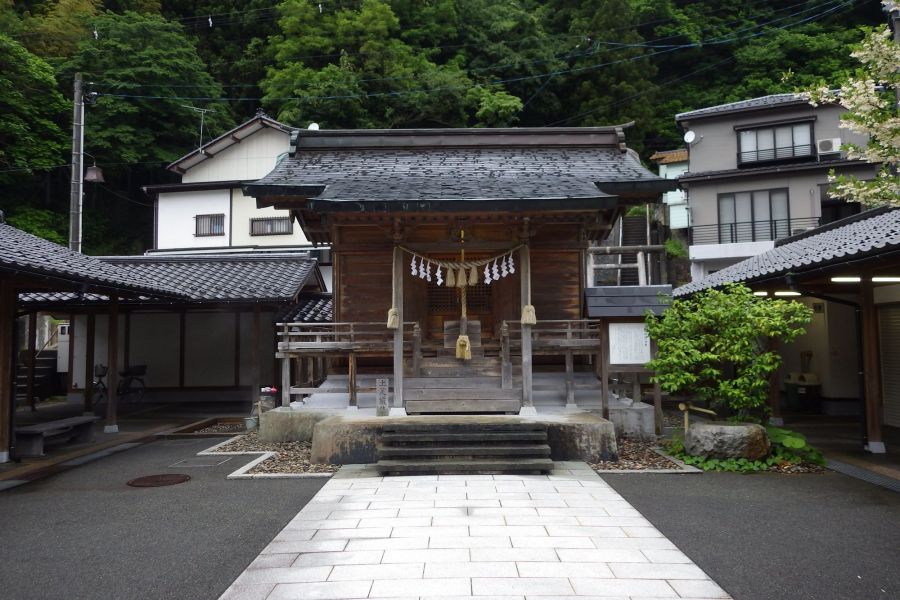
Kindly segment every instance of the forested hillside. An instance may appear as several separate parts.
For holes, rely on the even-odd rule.
[[[689,2],[681,0],[85,0],[0,1],[0,205],[11,223],[63,244],[67,236],[73,75],[81,71],[94,101],[86,110],[85,151],[103,168],[106,183],[85,185],[85,248],[88,253],[136,253],[147,247],[152,225],[152,202],[139,190],[142,185],[176,180],[163,166],[199,145],[201,115],[192,108],[213,109],[204,117],[203,140],[213,138],[263,108],[273,117],[299,127],[315,121],[325,128],[511,126],[584,126],[637,121],[628,143],[644,155],[681,143],[673,121],[676,112],[749,97],[795,90],[821,80],[836,81],[852,66],[849,48],[863,37],[861,27],[884,21],[877,0],[766,0]]]

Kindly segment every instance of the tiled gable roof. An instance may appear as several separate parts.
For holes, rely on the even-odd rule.
[[[136,276],[164,283],[177,288],[192,300],[233,302],[238,301],[288,301],[294,298],[313,275],[316,262],[305,255],[271,254],[264,256],[229,255],[149,256],[103,257],[104,261]]]
[[[751,282],[775,278],[790,273],[799,273],[866,258],[885,251],[900,250],[900,209],[877,209],[780,241],[773,249],[716,272],[698,281],[680,287],[672,294],[677,297],[734,282]]]
[[[276,318],[276,322],[281,323],[329,323],[333,321],[333,299],[331,294],[319,294],[303,293],[297,300],[297,304],[286,307]]]
[[[644,167],[636,154],[625,148],[621,131],[614,128],[543,128],[535,130],[446,130],[301,132],[293,155],[281,161],[266,177],[244,187],[247,192],[258,197],[268,195],[292,195],[291,189],[304,188],[303,196],[326,201],[511,200],[570,198],[605,198],[617,192],[604,192],[604,184],[669,183]]]
[[[9,225],[0,223],[0,271],[18,273],[64,281],[70,284],[86,284],[95,288],[136,292],[171,297],[182,297],[183,295],[176,285],[128,271],[119,266],[105,262],[97,258],[74,252],[64,247],[29,234]]]
[[[796,93],[783,93],[770,95],[713,106],[677,114],[675,118],[677,122],[722,114],[752,110],[759,110],[781,105],[798,104],[808,105],[808,101]]]

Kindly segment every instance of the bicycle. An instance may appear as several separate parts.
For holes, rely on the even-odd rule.
[[[146,365],[133,365],[119,372],[120,378],[116,387],[117,391],[118,405],[142,402],[144,396],[145,388],[143,377],[146,373]],[[104,379],[108,374],[108,369],[106,365],[99,364],[94,366],[94,375],[96,379],[93,383],[94,390],[93,401],[93,408],[95,415],[102,416],[106,411],[106,403],[108,399],[108,389]]]

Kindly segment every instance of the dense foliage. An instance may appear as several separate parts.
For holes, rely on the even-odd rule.
[[[870,206],[900,206],[900,116],[898,102],[900,91],[900,46],[892,37],[892,33],[886,26],[869,32],[852,56],[862,64],[850,79],[842,83],[839,91],[835,91],[826,83],[810,93],[811,103],[836,102],[848,110],[842,117],[841,126],[868,138],[868,143],[863,147],[853,144],[847,144],[848,157],[881,164],[879,171],[872,180],[861,180],[853,176],[830,174],[829,179],[833,185],[835,195]]]
[[[675,300],[662,316],[647,315],[647,329],[658,348],[656,356],[647,366],[655,372],[654,379],[664,391],[689,396],[747,419],[762,421],[765,411],[770,377],[781,365],[781,358],[772,341],[790,342],[803,333],[812,316],[812,311],[801,303],[755,296],[747,286],[732,284],[721,290],[710,289],[687,298]]]
[[[0,0],[0,107],[16,138],[0,137],[0,206],[13,214],[26,208],[64,214],[67,206],[67,157],[72,109],[61,98],[71,98],[72,74],[83,70],[98,101],[87,109],[86,149],[109,174],[106,185],[88,191],[88,209],[107,217],[94,223],[104,244],[125,252],[148,243],[152,214],[140,186],[174,179],[164,165],[197,146],[201,116],[187,107],[216,109],[205,117],[203,138],[207,140],[253,115],[259,107],[294,126],[316,121],[324,127],[415,127],[593,125],[635,121],[628,144],[644,154],[681,144],[673,116],[680,111],[842,79],[853,67],[849,48],[863,37],[858,25],[874,25],[883,19],[877,4],[838,0],[779,1],[587,0]],[[88,252],[102,249],[86,239]]]

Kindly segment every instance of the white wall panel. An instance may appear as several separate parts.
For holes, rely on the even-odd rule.
[[[270,128],[264,128],[188,170],[182,177],[182,183],[218,181],[251,180],[260,179],[273,169],[279,155],[288,151],[290,146],[290,137],[288,133]]]
[[[157,234],[156,249],[206,247],[223,247],[229,245],[230,209],[230,189],[223,189],[159,194],[157,214]],[[196,236],[195,216],[209,214],[225,214],[224,236]]]

